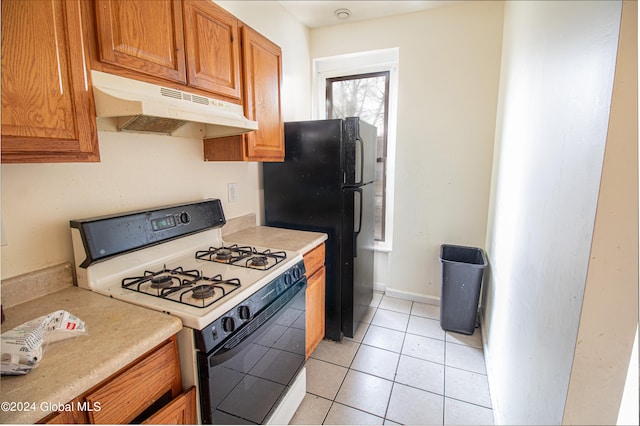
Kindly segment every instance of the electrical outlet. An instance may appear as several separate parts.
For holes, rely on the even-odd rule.
[[[236,183],[228,183],[228,202],[230,203],[234,203],[238,201],[238,184]]]

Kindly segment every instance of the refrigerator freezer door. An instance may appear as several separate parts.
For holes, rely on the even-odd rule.
[[[351,117],[344,120],[343,157],[343,184],[346,186],[357,186],[375,181],[375,173],[377,141],[377,128],[363,121],[356,117]]]
[[[343,125],[343,120],[326,120],[285,123],[285,163],[263,163],[263,170],[279,170],[273,173],[281,174],[285,173],[289,174],[296,173],[292,177],[297,179],[289,185],[301,187],[301,190],[308,191],[310,187],[317,188],[329,188],[334,191],[341,186],[342,180],[341,159],[342,155]]]

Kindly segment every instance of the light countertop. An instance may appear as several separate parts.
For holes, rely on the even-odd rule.
[[[0,423],[34,423],[49,414],[48,406],[67,403],[126,366],[182,329],[182,323],[178,318],[123,302],[76,287],[70,287],[4,310],[6,319],[1,328],[3,332],[28,321],[61,309],[65,310],[85,321],[89,334],[50,344],[45,347],[44,355],[37,368],[23,376],[1,376],[0,381],[0,402],[24,402],[33,403],[28,410],[14,411],[0,410]]]
[[[63,308],[86,322],[89,334],[50,344],[46,349],[40,365],[25,376],[4,376],[0,378],[0,402],[23,402],[34,403],[35,410],[11,411],[0,410],[0,423],[34,423],[48,415],[48,407],[55,404],[65,404],[112,375],[181,330],[182,324],[178,318],[123,302],[76,287],[70,287],[5,309],[6,319],[1,328],[3,332],[23,323]],[[262,226],[248,226],[224,236],[226,241],[298,252],[304,254],[325,241],[327,234]]]
[[[327,239],[327,235],[323,233],[287,229],[264,226],[252,226],[225,236],[225,241],[235,242],[252,245],[285,250],[295,251],[304,254],[323,242]]]

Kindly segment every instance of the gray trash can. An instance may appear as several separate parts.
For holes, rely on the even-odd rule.
[[[440,325],[443,330],[456,332],[470,335],[474,333],[479,299],[484,271],[487,265],[487,261],[484,251],[478,248],[443,244],[441,250],[442,275],[440,309]]]

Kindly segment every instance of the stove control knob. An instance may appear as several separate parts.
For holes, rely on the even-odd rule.
[[[251,318],[251,313],[248,305],[241,305],[238,309],[238,314],[241,320],[247,320]]]
[[[302,274],[299,267],[297,266],[295,266],[292,270],[292,274],[294,278],[296,281],[300,279],[302,275]]]
[[[225,332],[229,333],[234,331],[235,329],[235,323],[233,318],[231,317],[226,317],[222,318],[222,327]]]
[[[291,273],[287,272],[284,276],[284,280],[287,287],[291,285],[293,281],[293,279]]]
[[[191,219],[190,214],[187,212],[181,212],[179,216],[179,220],[181,224],[186,224],[190,223]]]

